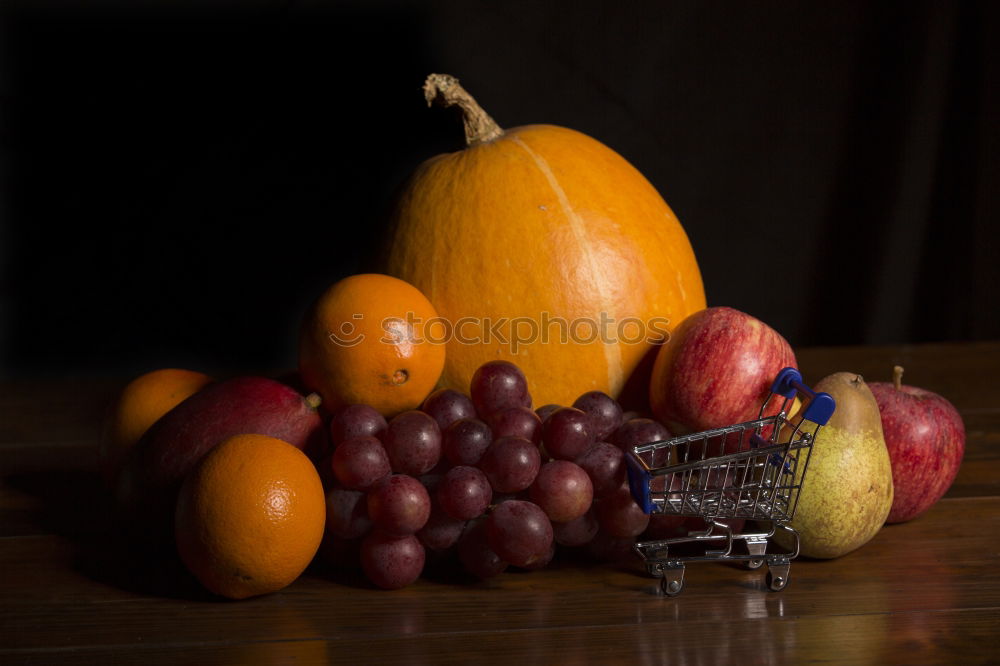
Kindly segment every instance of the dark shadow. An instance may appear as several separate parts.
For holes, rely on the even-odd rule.
[[[145,547],[136,541],[128,539],[115,523],[113,500],[97,473],[49,472],[12,475],[3,480],[4,485],[38,500],[42,508],[41,516],[32,518],[32,523],[69,540],[73,545],[73,567],[88,578],[140,595],[197,600],[214,599],[185,568],[171,545],[160,547]]]
[[[0,367],[16,376],[56,371],[113,372],[151,364],[202,368],[215,372],[248,367],[294,367],[297,325],[308,303],[332,282],[368,267],[368,256],[381,241],[387,204],[395,187],[424,158],[459,145],[461,130],[448,115],[427,110],[420,87],[432,67],[425,12],[420,6],[304,8],[290,3],[231,9],[170,8],[168,4],[32,8],[27,2],[3,9],[3,77],[7,86],[1,132],[4,143],[3,281],[11,309],[4,313]]]
[[[461,130],[447,114],[428,112],[420,88],[432,67],[425,12],[420,6],[303,8],[289,3],[222,10],[154,3],[136,7],[9,3],[0,8],[0,73],[4,79],[3,154],[2,282],[5,309],[0,334],[0,372],[28,376],[75,373],[126,375],[156,367],[193,367],[221,376],[251,368],[295,368],[298,322],[307,305],[333,281],[366,267],[381,238],[390,194],[418,163],[435,153],[459,148]],[[125,538],[114,523],[112,503],[96,474],[50,472],[9,477],[5,482],[40,501],[43,514],[28,521],[73,542],[75,567],[85,576],[137,594],[197,600],[213,599],[186,570],[171,546],[149,549]]]
[[[76,540],[77,549],[75,567],[90,578],[139,595],[196,601],[219,601],[225,599],[208,592],[186,568],[172,548],[144,548],[135,541],[114,532],[107,535],[81,537]]]
[[[641,416],[645,417],[651,415],[651,409],[649,399],[651,378],[656,357],[662,346],[656,345],[649,348],[627,379],[618,399],[624,410],[637,412]],[[675,329],[681,322],[670,322],[671,329]]]
[[[481,580],[464,569],[458,557],[457,548],[442,552],[427,551],[427,558],[424,570],[421,575],[421,579],[437,584],[454,585],[464,585],[475,584]]]
[[[38,500],[41,505],[41,516],[31,516],[31,522],[53,532],[64,536],[75,537],[98,533],[102,534],[111,531],[112,502],[100,476],[95,472],[71,471],[54,471],[21,473],[3,477],[3,485]]]
[[[982,183],[977,174],[984,142],[980,134],[982,125],[984,66],[986,62],[982,10],[974,2],[958,4],[957,34],[954,39],[955,52],[946,91],[949,102],[941,130],[942,153],[938,156],[926,235],[923,244],[915,289],[917,306],[909,323],[910,336],[906,339],[915,342],[974,339],[988,332],[975,330],[975,320],[986,321],[990,315],[995,319],[998,300],[994,297],[992,303],[979,301],[973,296],[995,293],[996,285],[977,283],[977,244],[993,242],[996,231],[976,230],[977,183]]]
[[[900,12],[888,5],[871,6],[869,22],[859,40],[855,72],[851,78],[855,86],[847,115],[847,123],[827,217],[818,228],[818,253],[806,278],[815,297],[798,305],[806,312],[803,339],[812,345],[857,344],[864,342],[865,326],[875,305],[879,257],[884,252],[888,225],[880,222],[891,218],[898,190],[899,160],[903,150],[910,97],[915,84],[907,79],[913,72],[907,61],[926,26],[921,24],[919,12]]]

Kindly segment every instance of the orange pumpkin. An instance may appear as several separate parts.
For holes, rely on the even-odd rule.
[[[467,148],[427,160],[416,171],[397,199],[384,270],[420,288],[451,327],[437,326],[438,334],[449,338],[441,385],[467,391],[475,368],[492,359],[509,359],[524,370],[535,404],[571,404],[581,393],[597,389],[617,397],[648,350],[669,328],[705,306],[704,287],[694,254],[681,223],[652,185],[619,154],[578,131],[550,125],[529,125],[503,131],[451,77],[432,74],[425,85],[426,100],[461,107],[465,123]]]

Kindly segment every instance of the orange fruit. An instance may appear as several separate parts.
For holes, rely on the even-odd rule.
[[[218,595],[238,599],[277,591],[292,583],[308,566],[318,549],[324,533],[326,509],[324,489],[314,465],[299,449],[284,441],[264,435],[246,434],[229,438],[211,450],[185,479],[178,498],[175,516],[175,533],[178,551],[183,562],[207,589]]]
[[[139,376],[126,385],[110,410],[105,426],[100,448],[100,460],[102,472],[108,480],[114,477],[127,453],[154,423],[181,402],[214,380],[201,372],[182,369],[159,369]]]
[[[417,408],[436,385],[444,366],[446,325],[438,316],[434,307],[419,290],[403,280],[380,274],[360,274],[348,277],[334,284],[323,293],[306,316],[300,340],[299,365],[302,380],[309,389],[320,394],[326,409],[330,412],[346,404],[368,404],[387,416]]]

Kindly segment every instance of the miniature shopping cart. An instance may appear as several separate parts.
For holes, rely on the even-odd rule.
[[[835,402],[829,394],[812,392],[795,368],[785,368],[778,374],[756,420],[634,447],[627,456],[629,484],[635,501],[646,513],[703,518],[706,528],[679,537],[635,543],[634,549],[644,560],[649,574],[661,578],[661,590],[672,597],[683,589],[685,562],[729,560],[743,561],[751,570],[768,563],[767,586],[778,592],[787,585],[790,563],[799,553],[799,536],[787,523],[793,517],[815,437],[834,412]],[[768,545],[779,529],[787,534],[794,546],[789,553],[768,552]],[[798,393],[805,400],[801,410],[789,419],[788,411]],[[743,519],[750,530],[736,534],[727,521]]]

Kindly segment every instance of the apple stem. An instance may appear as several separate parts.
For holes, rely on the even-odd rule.
[[[896,365],[893,369],[893,383],[896,390],[901,390],[901,382],[904,369],[902,366]]]
[[[317,409],[322,402],[321,396],[317,393],[312,393],[305,397],[306,404],[313,410]]]

